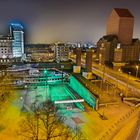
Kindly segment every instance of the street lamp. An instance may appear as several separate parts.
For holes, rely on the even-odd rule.
[[[136,79],[138,77],[139,67],[140,66],[136,65]]]
[[[44,79],[45,77],[44,82],[45,89],[46,97],[46,101],[47,99],[47,79],[48,75],[47,77],[48,73],[48,70],[46,69],[44,69]]]
[[[102,54],[99,54],[99,65],[102,65]]]
[[[103,89],[103,85],[105,81],[105,65],[103,65],[102,76],[101,87],[101,91]]]
[[[23,87],[26,89],[24,97],[24,105],[27,105],[28,91],[28,86],[26,85]]]
[[[127,91],[126,98],[128,96],[129,88],[129,87],[128,83],[131,72],[128,73],[128,74],[127,87]]]
[[[63,81],[63,73],[64,65],[61,65],[62,77],[62,83]]]

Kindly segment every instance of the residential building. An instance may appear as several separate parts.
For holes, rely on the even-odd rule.
[[[54,45],[55,57],[55,61],[58,63],[62,61],[68,61],[69,59],[69,48],[67,44],[63,43],[57,43],[55,44]]]
[[[0,38],[0,62],[5,62],[10,61],[8,60],[12,58],[12,36],[9,35],[5,36],[1,35]]]

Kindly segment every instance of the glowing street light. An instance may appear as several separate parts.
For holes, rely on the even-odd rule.
[[[139,67],[140,66],[136,65],[136,79],[138,77]]]
[[[99,65],[102,65],[102,54],[99,54]]]

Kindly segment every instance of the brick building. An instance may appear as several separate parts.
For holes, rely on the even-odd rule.
[[[133,16],[128,9],[124,9],[114,8],[112,11],[112,12],[109,18],[108,17],[107,26],[107,35],[117,35],[118,37],[119,42],[124,45],[127,45],[132,43],[133,34],[134,22],[134,18]]]
[[[99,59],[99,62],[106,63],[123,63],[135,62],[139,61],[140,49],[140,43],[139,39],[133,39],[134,18],[134,16],[130,13],[131,12],[127,9],[114,8],[111,13],[111,14],[108,19],[107,24],[107,35],[104,36],[98,41],[97,46],[97,55]],[[119,48],[118,46],[119,44]]]

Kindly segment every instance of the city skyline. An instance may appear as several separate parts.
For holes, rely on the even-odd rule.
[[[26,0],[22,1],[12,0],[14,1],[6,0],[1,2],[0,9],[1,16],[0,29],[0,35],[7,30],[8,23],[14,20],[21,21],[24,25],[26,30],[27,40],[28,43],[49,43],[59,41],[71,41],[76,42],[83,41],[90,41],[97,42],[100,37],[106,33],[106,25],[107,19],[109,15],[113,8],[117,7],[118,8],[128,8],[133,14],[135,18],[134,37],[140,38],[140,17],[138,11],[138,7],[140,3],[138,0],[133,1],[125,1],[127,0],[121,1],[121,0],[114,2],[110,0],[103,2],[99,1],[94,2],[91,0],[84,1],[76,0],[78,1],[66,0],[57,1],[55,0],[40,0],[42,1],[32,0],[28,1]],[[4,12],[7,10],[9,12]]]
[[[111,0],[98,1],[90,0],[1,0],[0,7],[0,117],[0,139],[7,140],[50,140],[54,139],[63,140],[140,140],[140,25],[140,20],[139,9],[140,1],[136,0],[119,0],[115,1]]]

